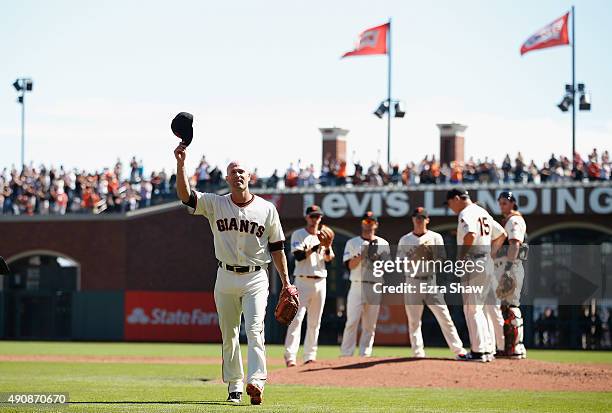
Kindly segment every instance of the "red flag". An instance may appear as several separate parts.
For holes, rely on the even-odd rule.
[[[569,12],[563,16],[541,29],[530,37],[522,46],[520,52],[522,55],[530,51],[540,49],[569,44],[568,27],[568,20]]]
[[[359,36],[359,40],[354,50],[346,53],[342,56],[342,58],[350,56],[359,55],[387,54],[387,34],[389,29],[390,23],[386,23],[386,24],[365,30]]]

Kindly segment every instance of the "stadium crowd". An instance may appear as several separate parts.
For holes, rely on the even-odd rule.
[[[527,163],[519,152],[513,161],[508,154],[500,164],[488,159],[440,164],[434,156],[427,156],[418,163],[410,162],[402,168],[396,164],[388,174],[380,163],[372,163],[366,170],[360,162],[354,162],[352,174],[348,173],[346,161],[339,162],[327,155],[319,175],[312,163],[304,167],[299,160],[294,166],[292,162],[282,176],[276,169],[270,177],[261,178],[256,168],[252,171],[250,185],[254,188],[284,188],[330,186],[411,186],[425,184],[498,183],[540,183],[566,181],[598,181],[611,179],[612,164],[607,150],[600,154],[595,148],[585,159],[577,153],[574,157],[575,168],[568,157],[553,155],[539,168],[534,161]],[[176,176],[174,172],[168,174],[164,169],[145,175],[142,161],[137,161],[134,156],[125,170],[122,161],[118,160],[113,167],[94,172],[71,170],[63,168],[26,166],[20,171],[4,168],[0,173],[0,213],[6,215],[40,215],[76,213],[126,212],[176,199],[175,190]],[[225,188],[224,173],[218,166],[211,166],[203,156],[191,177],[191,185],[201,191],[214,191]]]

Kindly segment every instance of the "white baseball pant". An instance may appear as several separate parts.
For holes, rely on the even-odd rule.
[[[406,301],[405,309],[408,321],[410,341],[414,357],[425,357],[424,343],[421,330],[422,322],[422,314],[425,304],[431,310],[439,324],[447,344],[453,353],[457,355],[466,353],[450,314],[442,294],[438,292],[434,294],[420,293],[419,283],[425,283],[428,285],[436,285],[435,277],[431,277],[427,279],[422,279],[411,277],[407,277],[406,283],[410,285],[416,285],[416,293],[406,293],[405,297]]]
[[[491,259],[486,257],[477,259],[485,261],[485,267],[483,271],[475,271],[470,273],[466,273],[461,279],[461,285],[464,287],[470,286],[475,287],[483,286],[481,292],[465,292],[462,294],[463,300],[463,308],[470,340],[470,347],[473,352],[484,353],[489,351],[490,340],[489,327],[487,319],[484,313],[484,307],[485,299],[488,294],[492,277],[493,264]]]
[[[284,357],[286,362],[295,362],[300,343],[302,322],[306,313],[308,314],[307,321],[307,328],[304,343],[304,353],[303,357],[304,361],[316,360],[317,351],[318,345],[317,345],[321,319],[325,302],[326,292],[326,277],[310,278],[302,276],[296,276],[294,285],[297,287],[299,294],[299,306],[298,311],[294,319],[288,328],[285,343],[285,350]]]
[[[371,356],[380,305],[366,302],[365,296],[362,292],[362,288],[372,288],[373,284],[354,281],[350,286],[347,298],[346,309],[347,318],[341,345],[341,356],[352,356],[356,346],[358,325],[361,320],[361,336],[359,344],[359,355],[368,357]],[[379,299],[381,295],[376,295]]]
[[[243,392],[244,382],[243,366],[239,342],[239,335],[241,315],[244,314],[246,332],[248,344],[248,352],[247,383],[255,384],[263,388],[267,377],[265,349],[264,322],[268,297],[268,277],[265,270],[248,273],[237,273],[218,268],[214,296],[219,318],[219,325],[222,335],[222,374],[223,382],[228,384],[228,392]]]

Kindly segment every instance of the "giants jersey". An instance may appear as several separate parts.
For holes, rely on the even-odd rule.
[[[508,240],[514,239],[519,241],[520,243],[524,243],[526,231],[526,223],[522,215],[518,214],[510,216],[507,220],[504,228],[508,235]]]
[[[421,253],[418,249],[419,246],[431,246],[432,259],[446,259],[446,254],[444,248],[444,242],[441,234],[430,230],[427,230],[423,235],[418,236],[411,232],[401,237],[398,243],[398,247],[397,256],[402,259],[406,257],[410,259],[413,252],[417,254],[417,258],[413,259],[419,259],[418,257]],[[430,275],[433,273],[422,271],[418,274],[413,274],[416,276]]]
[[[215,255],[218,260],[229,265],[246,266],[263,266],[271,261],[271,257],[268,244],[285,240],[277,210],[273,204],[259,197],[254,195],[252,201],[241,207],[237,206],[231,199],[231,194],[222,196],[211,193],[202,193],[194,191],[197,201],[194,215],[202,215],[208,219],[214,238]]]
[[[350,281],[362,281],[362,263],[365,258],[362,253],[366,252],[371,242],[359,236],[347,240],[343,256],[343,262],[345,263],[351,259],[359,255],[362,255],[362,261],[354,269],[350,271]],[[377,253],[383,255],[383,259],[389,259],[390,251],[389,243],[381,237],[375,236],[374,240],[376,241],[377,249]],[[369,281],[372,278],[370,273]]]
[[[475,238],[472,245],[479,246],[485,246],[490,247],[492,238],[492,226],[495,221],[486,210],[476,204],[470,204],[461,211],[458,215],[457,240],[457,245],[463,245],[464,237],[469,233],[475,233]]]
[[[521,244],[524,243],[526,234],[526,224],[524,219],[522,215],[518,214],[514,214],[505,220],[505,224],[504,228],[507,235],[507,239],[504,245],[498,254],[496,262],[505,262],[507,259],[509,240],[518,240]]]
[[[295,260],[295,264],[294,275],[312,275],[320,277],[326,277],[327,273],[322,248],[319,248],[319,252],[314,252],[301,261]],[[320,244],[320,242],[317,236],[309,233],[304,227],[293,232],[291,239],[291,251],[292,253],[298,250],[303,251],[308,251],[313,247]]]
[[[491,224],[491,239],[494,240],[498,239],[501,235],[507,236],[507,232],[504,229],[497,221],[493,220]]]

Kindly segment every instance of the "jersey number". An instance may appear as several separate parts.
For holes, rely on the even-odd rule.
[[[480,228],[480,235],[482,236],[491,234],[490,233],[490,226],[487,222],[487,217],[482,217],[478,219],[478,220]]]

